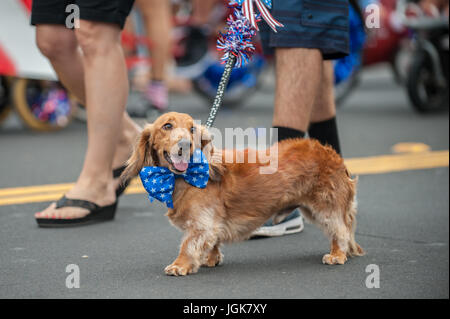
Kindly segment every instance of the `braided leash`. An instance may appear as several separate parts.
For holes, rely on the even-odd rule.
[[[252,39],[258,29],[257,23],[263,18],[276,33],[276,27],[283,27],[283,25],[273,18],[267,8],[272,8],[272,0],[229,0],[229,6],[234,8],[233,13],[227,18],[227,32],[224,34],[220,33],[217,43],[218,50],[223,51],[222,63],[226,63],[209,116],[206,123],[207,128],[212,127],[218,112],[222,104],[225,91],[227,87],[234,66],[240,67],[244,65],[248,62],[255,50]],[[253,6],[255,2],[260,12],[260,15],[255,14]]]
[[[209,116],[205,124],[206,128],[211,128],[217,116],[218,111],[222,105],[223,99],[230,77],[231,73],[236,62],[236,57],[233,55],[231,55],[226,63],[224,71],[221,77],[215,98],[212,106],[210,110]]]

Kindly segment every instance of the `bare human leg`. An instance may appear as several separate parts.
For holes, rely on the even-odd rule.
[[[322,71],[320,85],[318,92],[315,99],[314,105],[312,109],[310,120],[311,123],[321,122],[329,119],[336,116],[336,107],[334,95],[334,82],[333,65],[332,61],[327,60],[323,62],[323,66]]]
[[[152,48],[151,52],[152,60],[152,74],[151,76],[153,80],[164,81],[166,80],[167,65],[170,57],[171,44],[171,18],[170,5],[169,1],[153,0],[137,0],[136,4],[140,10],[144,20],[147,34],[152,43]]]
[[[151,78],[149,83],[146,88],[146,98],[150,101],[151,105],[161,111],[165,111],[168,107],[169,100],[168,98],[167,75],[167,69],[169,61],[172,43],[171,38],[171,9],[169,1],[157,0],[137,0],[136,3],[142,14],[147,34],[152,44],[150,51],[152,61],[151,66]]]
[[[334,73],[332,61],[324,61],[323,64],[322,80],[320,82],[320,86],[315,101],[311,114],[310,125],[308,131],[310,137],[318,140],[325,145],[329,145],[335,149],[337,153],[341,154],[341,150],[336,119],[336,108],[334,92]]]
[[[276,83],[274,113],[272,126],[278,129],[277,140],[281,141],[288,138],[303,138],[308,128],[311,115],[320,86],[322,78],[323,66],[323,58],[321,52],[317,49],[295,48],[275,48],[275,55]],[[291,220],[295,223],[296,231],[300,231],[304,228],[300,213],[297,209],[266,224],[255,232],[254,235],[271,236],[275,233],[284,233],[286,230],[282,227],[275,232],[273,230],[276,224],[282,224],[286,221]]]
[[[75,185],[66,195],[69,198],[88,200],[102,206],[112,204],[115,200],[115,184],[111,172],[118,143],[122,135],[122,128],[132,123],[124,124],[127,120],[124,111],[128,90],[128,83],[125,63],[120,43],[120,29],[117,25],[81,20],[81,27],[75,31],[76,38],[69,38],[62,49],[69,57],[67,61],[71,66],[64,66],[64,59],[59,60],[56,53],[51,61],[65,85],[86,102],[88,118],[88,146],[82,171]],[[81,218],[88,214],[88,210],[80,208],[68,207],[57,209],[54,203],[42,212],[35,215],[36,217],[45,218]],[[40,49],[45,53],[49,53],[41,41]],[[75,42],[81,47],[82,55],[78,49]],[[79,84],[84,78],[84,86]],[[77,63],[79,68],[75,68]]]
[[[83,58],[83,54],[79,46],[74,32],[61,25],[47,25],[43,24],[37,26],[36,36],[38,45],[41,51],[50,61],[59,79],[64,85],[78,100],[81,104],[86,105]],[[128,115],[125,111],[123,117],[123,127],[113,162],[113,169],[122,166],[131,153],[131,146],[134,142],[141,129]]]
[[[273,126],[287,127],[305,132],[309,124],[311,113],[318,90],[320,86],[323,65],[321,52],[315,49],[293,48],[277,48],[275,54],[276,76],[276,81],[275,104],[273,120]]]

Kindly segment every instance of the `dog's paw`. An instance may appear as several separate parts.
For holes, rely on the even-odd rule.
[[[174,276],[185,276],[192,273],[196,272],[196,271],[192,265],[184,265],[173,263],[170,265],[169,265],[165,268],[165,272],[167,275]]]
[[[333,255],[335,254],[327,254],[323,256],[322,260],[323,264],[333,265],[338,264],[344,264],[347,260],[347,258],[345,254],[339,254]]]
[[[209,267],[214,267],[220,264],[223,260],[223,254],[219,252],[217,253],[212,253],[208,256],[206,261],[205,262],[202,266]]]

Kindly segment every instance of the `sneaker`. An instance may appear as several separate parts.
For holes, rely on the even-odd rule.
[[[154,81],[149,84],[147,89],[144,93],[137,90],[131,90],[128,98],[127,107],[128,112],[131,117],[142,118],[146,118],[149,122],[155,119],[168,110],[168,90],[164,83],[158,81]]]
[[[151,81],[145,93],[146,97],[153,107],[163,112],[167,110],[168,106],[168,90],[164,82],[156,81]]]
[[[295,209],[291,214],[286,217],[283,221],[275,225],[273,223],[272,218],[268,221],[260,228],[253,232],[252,237],[273,237],[286,235],[301,232],[304,228],[303,218],[300,213],[300,209]]]

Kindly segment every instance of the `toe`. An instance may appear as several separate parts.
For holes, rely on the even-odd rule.
[[[81,218],[86,216],[89,212],[88,210],[76,207],[66,207],[57,209],[55,203],[54,203],[49,206],[49,207],[42,211],[35,214],[36,219],[37,218],[44,219],[68,219]]]
[[[189,274],[190,272],[188,268],[186,267],[181,266],[177,265],[170,265],[165,268],[165,272],[167,275],[176,276],[185,276]]]
[[[333,265],[340,264],[345,264],[345,263],[347,259],[345,255],[335,255],[327,254],[325,255],[324,255],[322,260],[323,264]]]

